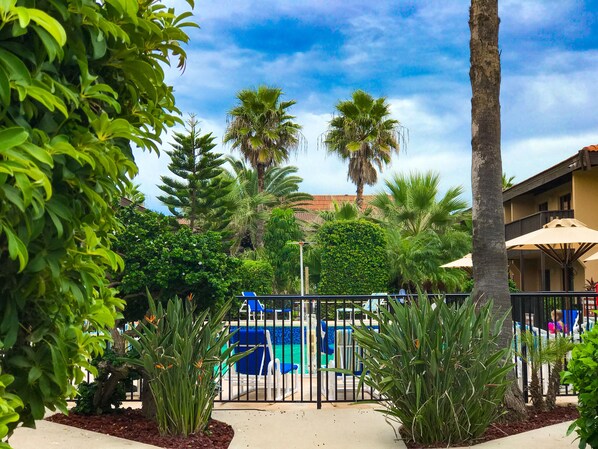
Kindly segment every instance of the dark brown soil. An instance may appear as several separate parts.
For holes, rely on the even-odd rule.
[[[500,422],[492,424],[482,436],[481,438],[471,443],[476,444],[540,428],[563,422],[577,419],[579,414],[575,406],[557,406],[554,410],[539,413],[535,413],[530,407],[528,420],[517,422]],[[412,442],[406,442],[408,448],[415,449],[430,447],[439,447],[438,444],[429,446],[417,444]]]
[[[94,416],[80,415],[73,413],[68,415],[56,414],[46,419],[53,422],[76,427],[109,435],[170,449],[227,449],[235,433],[230,425],[214,420],[210,421],[206,432],[185,437],[160,436],[156,424],[142,415],[141,411],[128,408],[112,414]]]

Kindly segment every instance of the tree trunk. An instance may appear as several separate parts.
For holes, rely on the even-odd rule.
[[[545,409],[544,399],[543,395],[542,386],[540,382],[539,375],[539,370],[534,367],[532,367],[530,386],[530,394],[532,401],[534,409],[541,412]]]
[[[499,20],[498,13],[498,0],[472,0],[470,11],[470,78],[472,89],[472,177],[473,259],[474,299],[482,301],[494,300],[494,313],[496,317],[504,315],[511,307],[508,286],[507,257],[506,253],[502,193],[501,130],[500,105],[500,89],[501,73],[498,43]],[[512,324],[510,313],[505,320],[501,334],[500,343],[506,346],[510,345],[512,334]],[[505,405],[517,401],[508,389]]]
[[[546,396],[546,408],[549,410],[553,410],[556,406],[556,397],[560,389],[561,382],[560,379],[560,373],[563,368],[563,361],[560,357],[553,364],[549,379],[547,395]]]
[[[258,163],[256,167],[257,177],[257,188],[258,194],[264,192],[265,188],[265,173],[266,165]],[[256,240],[254,243],[253,241],[255,249],[263,247],[263,238],[265,230],[265,224],[263,220],[259,218],[256,223]],[[263,204],[258,204],[258,213],[261,213],[263,210]]]
[[[360,177],[357,182],[356,199],[356,203],[357,207],[361,212],[363,209],[363,197],[364,183],[361,177]]]

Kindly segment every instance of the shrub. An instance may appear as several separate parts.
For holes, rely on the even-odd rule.
[[[130,362],[143,367],[149,381],[150,390],[155,400],[157,425],[161,434],[186,436],[206,429],[212,411],[217,385],[215,378],[219,371],[220,362],[230,365],[247,353],[231,357],[235,345],[227,346],[231,336],[222,321],[230,306],[229,302],[213,317],[207,309],[195,317],[195,306],[191,296],[186,300],[170,299],[164,309],[160,303],[156,304],[150,295],[150,313],[135,331],[135,337],[126,336],[129,343],[141,357]]]
[[[267,260],[271,263],[274,270],[274,285],[277,293],[289,293],[293,288],[296,280],[299,275],[299,246],[290,242],[302,240],[302,233],[292,209],[284,209],[276,208],[272,210],[269,220],[266,224],[266,231],[264,237],[264,247]]]
[[[271,295],[273,291],[273,287],[274,271],[269,262],[261,260],[255,260],[243,259],[239,270],[240,283],[239,288],[243,291],[252,291],[259,295]]]
[[[221,235],[215,232],[195,233],[186,226],[178,228],[169,218],[151,211],[139,211],[132,207],[119,209],[118,216],[124,224],[123,230],[118,233],[114,248],[123,255],[125,266],[123,273],[115,278],[121,282],[119,286],[120,293],[128,300],[124,315],[127,321],[140,320],[147,309],[146,288],[157,300],[164,301],[175,296],[185,297],[192,292],[198,303],[198,308],[219,307],[235,292],[234,287],[237,281],[237,267],[241,264],[238,260],[229,256],[224,252]]]
[[[317,237],[318,245],[321,250],[321,279],[318,291],[322,294],[337,295],[351,295],[366,294],[388,290],[389,270],[386,249],[386,238],[383,230],[378,225],[362,220],[353,221],[336,221],[325,223],[318,232]]]
[[[446,304],[440,299],[432,305],[422,296],[418,301],[406,306],[391,301],[390,309],[383,308],[377,313],[365,312],[366,317],[379,321],[379,331],[370,327],[354,327],[355,340],[364,351],[362,356],[358,354],[364,366],[362,381],[379,392],[385,400],[383,412],[392,420],[402,423],[404,436],[421,444],[436,444],[445,446],[467,442],[480,436],[496,417],[508,383],[506,375],[513,367],[506,360],[510,349],[498,347],[498,337],[504,317],[499,319],[491,315],[492,303],[486,303],[478,308],[469,298],[460,306]]]
[[[582,343],[575,346],[572,352],[572,360],[568,363],[567,370],[561,376],[564,383],[571,384],[578,395],[578,409],[581,416],[569,427],[568,434],[575,430],[580,440],[578,448],[583,449],[588,445],[592,448],[598,448],[598,377],[596,373],[598,369],[598,327],[594,326],[589,332],[585,332],[582,336]]]

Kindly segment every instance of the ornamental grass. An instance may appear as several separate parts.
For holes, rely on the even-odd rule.
[[[382,412],[392,421],[401,422],[403,436],[421,444],[456,445],[472,441],[479,437],[498,416],[501,403],[508,385],[507,374],[513,366],[509,361],[509,348],[498,347],[498,337],[504,318],[493,317],[491,302],[477,307],[469,298],[461,305],[448,305],[441,299],[432,302],[422,295],[418,300],[405,305],[394,302],[376,312],[363,311],[367,320],[378,321],[379,330],[365,325],[353,327],[356,344],[364,350],[358,355],[364,366],[361,382],[377,390],[384,399]]]

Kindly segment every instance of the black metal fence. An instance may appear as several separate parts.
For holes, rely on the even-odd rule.
[[[527,403],[529,395],[530,369],[537,369],[544,394],[546,393],[551,369],[550,364],[542,364],[536,367],[530,366],[526,363],[527,350],[520,337],[522,331],[530,331],[534,337],[534,344],[541,348],[548,345],[550,341],[560,337],[566,338],[575,343],[580,343],[584,332],[590,330],[596,323],[596,312],[598,308],[598,294],[593,292],[536,292],[532,293],[515,293],[511,295],[513,327],[513,347],[516,375]],[[573,396],[577,394],[567,385],[561,385],[558,396]],[[565,370],[570,353],[563,360]]]
[[[354,402],[380,399],[377,392],[358,382],[363,369],[358,357],[362,351],[353,338],[353,327],[365,325],[377,330],[378,324],[371,314],[362,317],[362,309],[373,311],[394,301],[407,304],[417,299],[416,295],[388,295],[383,293],[363,296],[260,296],[238,297],[239,306],[229,312],[225,322],[235,334],[232,341],[237,344],[237,352],[253,350],[251,354],[231,366],[221,366],[215,374],[218,391],[216,402],[297,402],[316,403],[319,408],[322,402]],[[542,346],[559,335],[578,343],[584,331],[591,329],[596,321],[594,312],[598,307],[597,293],[584,292],[568,293],[558,292],[518,293],[511,295],[513,327],[513,354],[517,379],[527,402],[530,370],[522,356],[527,349],[521,343],[520,335],[523,330],[530,330],[537,338],[537,344]],[[139,400],[142,389],[141,378],[126,386],[128,400]],[[539,369],[540,380],[546,389],[551,367],[542,365]],[[442,295],[447,303],[460,302],[467,298],[465,294]],[[574,395],[573,390],[563,385],[559,395]],[[345,370],[343,374],[331,371],[338,368]]]

